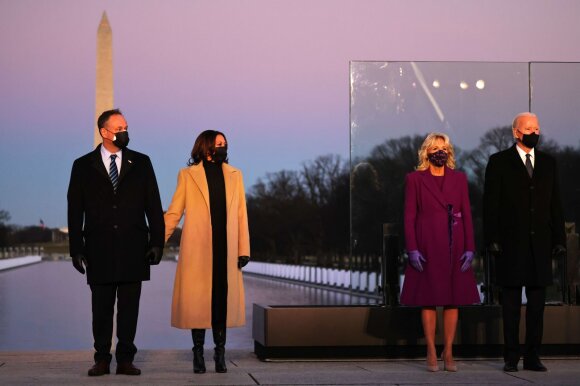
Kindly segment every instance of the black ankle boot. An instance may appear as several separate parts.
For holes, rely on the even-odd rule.
[[[215,352],[214,356],[215,366],[215,371],[218,373],[226,373],[227,371],[225,360],[225,352],[226,334],[226,330],[224,326],[220,328],[214,328],[212,329],[215,346]]]
[[[192,337],[194,346],[192,350],[194,355],[193,358],[193,369],[194,373],[205,373],[206,371],[204,356],[205,329],[192,329]]]

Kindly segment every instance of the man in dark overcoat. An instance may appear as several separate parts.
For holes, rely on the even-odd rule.
[[[565,253],[565,234],[556,161],[553,157],[535,148],[541,133],[537,115],[527,112],[516,115],[512,125],[512,131],[516,143],[510,148],[492,155],[489,160],[485,174],[484,201],[484,232],[488,251],[495,255],[496,283],[502,287],[500,296],[503,315],[504,345],[504,371],[511,372],[518,371],[520,356],[519,329],[523,287],[525,287],[527,301],[525,345],[523,355],[525,370],[546,371],[546,367],[540,362],[539,353],[543,331],[543,317],[547,286],[552,284],[552,257],[561,258]]]
[[[115,353],[117,364],[116,374],[139,375],[141,371],[132,364],[137,349],[134,343],[137,323],[142,281],[150,279],[150,264],[159,264],[164,244],[164,218],[157,183],[152,165],[148,156],[131,150],[126,147],[129,141],[125,118],[119,109],[104,111],[97,122],[103,141],[95,150],[76,160],[73,164],[68,192],[68,218],[70,254],[75,268],[82,274],[86,272],[92,295],[92,325],[95,352],[94,357],[95,363],[88,373],[89,377],[110,373],[109,365],[112,358],[110,351],[112,343],[114,305],[117,300],[117,343]]]

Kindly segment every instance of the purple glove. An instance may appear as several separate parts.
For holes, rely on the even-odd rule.
[[[424,271],[423,270],[422,262],[425,264],[426,260],[418,250],[408,251],[408,255],[409,263],[413,268],[420,272]]]
[[[470,251],[465,251],[461,257],[460,260],[462,263],[460,270],[463,272],[467,271],[471,266],[471,263],[474,257],[474,252]]]

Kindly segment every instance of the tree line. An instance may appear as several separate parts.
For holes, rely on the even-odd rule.
[[[352,267],[362,262],[369,266],[376,264],[376,257],[382,255],[383,224],[390,224],[390,232],[399,235],[399,247],[403,250],[403,212],[405,175],[413,170],[417,164],[417,153],[425,136],[413,135],[388,140],[374,147],[366,158],[352,159],[349,169],[348,162],[335,155],[327,155],[303,164],[301,170],[291,171],[286,170],[269,174],[254,185],[247,194],[253,258],[266,261],[275,261],[293,264],[310,264],[339,267]],[[511,126],[493,128],[484,133],[475,149],[465,150],[455,146],[457,168],[468,175],[469,191],[477,245],[480,252],[484,249],[483,241],[482,204],[485,169],[490,155],[510,147],[513,143]],[[580,216],[580,146],[560,146],[555,141],[542,137],[538,148],[554,156],[558,162],[562,203],[566,221],[578,223]]]
[[[38,244],[52,241],[52,230],[41,226],[27,226],[23,227],[12,225],[8,223],[11,217],[8,211],[4,210],[0,210],[0,247],[15,246],[26,244]]]

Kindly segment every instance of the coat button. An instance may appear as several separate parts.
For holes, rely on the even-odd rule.
[[[531,231],[530,234],[531,235],[533,236],[535,233],[534,231]]]
[[[534,190],[534,186],[532,186],[534,185],[530,186],[530,190]]]
[[[115,230],[118,229],[118,225],[114,225],[113,227]]]
[[[112,207],[113,209],[117,209],[117,205],[113,205]]]

